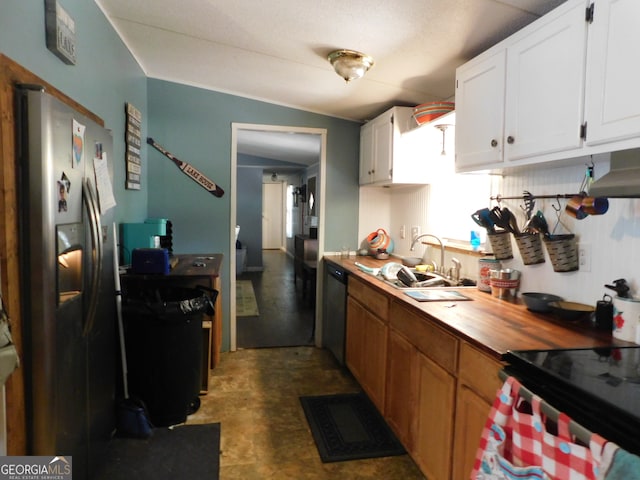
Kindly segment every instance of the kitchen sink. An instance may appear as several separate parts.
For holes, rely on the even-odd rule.
[[[405,291],[417,291],[434,289],[461,288],[471,287],[472,288],[476,286],[475,282],[466,279],[462,279],[459,281],[447,278],[441,275],[432,272],[426,273],[417,272],[413,269],[411,269],[418,279],[418,283],[414,286],[408,286],[396,279],[386,279],[382,276],[377,276],[381,281],[397,289]]]

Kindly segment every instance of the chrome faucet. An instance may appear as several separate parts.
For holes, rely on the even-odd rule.
[[[444,265],[445,249],[442,240],[438,237],[432,234],[423,234],[415,237],[411,244],[410,251],[414,251],[416,245],[420,239],[426,237],[430,237],[436,240],[440,245],[440,250],[441,254],[440,263],[439,267],[436,270],[439,273],[444,274]]]
[[[458,259],[454,257],[454,258],[450,259],[454,266],[449,269],[450,273],[449,277],[453,280],[458,281],[460,280],[460,276],[461,268],[462,267],[461,263]]]

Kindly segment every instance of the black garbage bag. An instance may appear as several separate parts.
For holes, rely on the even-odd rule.
[[[166,426],[184,422],[187,416],[198,409],[203,363],[203,343],[202,322],[204,314],[213,315],[215,302],[218,292],[204,287],[192,288],[177,287],[169,285],[156,285],[134,291],[128,291],[123,300],[123,314],[129,386],[132,397],[141,399],[147,407],[151,423],[156,426]]]

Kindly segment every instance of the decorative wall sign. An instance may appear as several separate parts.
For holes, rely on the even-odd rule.
[[[57,0],[45,0],[45,17],[46,45],[48,49],[61,59],[65,64],[76,65],[76,42],[75,21],[62,7]]]
[[[125,189],[140,190],[141,164],[140,152],[141,142],[141,137],[142,115],[140,111],[131,104],[127,102],[126,107],[126,125],[125,132],[126,154],[126,176]]]
[[[154,138],[147,137],[147,143],[163,154],[168,158],[173,161],[176,166],[185,174],[214,196],[221,197],[224,195],[224,190],[218,185],[203,174],[190,164],[177,158],[159,144],[152,139]]]

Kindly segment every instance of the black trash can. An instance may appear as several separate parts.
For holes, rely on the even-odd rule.
[[[151,422],[156,426],[167,426],[185,422],[187,415],[196,411],[200,403],[198,395],[200,390],[202,358],[202,321],[204,313],[213,314],[213,305],[218,292],[210,290],[210,295],[203,289],[186,288],[167,285],[158,285],[151,287],[126,291],[123,300],[123,314],[129,390],[131,396],[140,399],[146,404]]]

